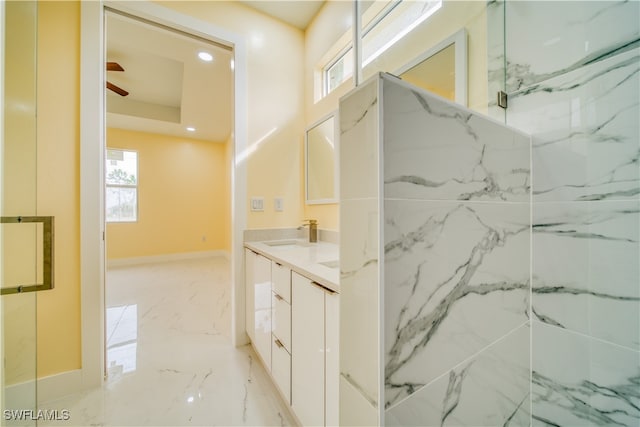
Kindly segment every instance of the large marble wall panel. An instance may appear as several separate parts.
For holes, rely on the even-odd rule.
[[[525,203],[494,203],[442,201],[385,200],[384,248],[385,402],[386,408],[395,404],[459,363],[528,321],[530,228],[529,205]]]
[[[530,353],[529,348],[530,330],[528,322],[481,352],[467,359],[408,398],[385,412],[385,425],[392,426],[530,426]]]
[[[613,426],[640,426],[640,353],[553,326],[533,321],[532,422],[534,426],[557,426],[561,425],[582,426],[592,425]],[[637,317],[628,321],[637,321]]]
[[[379,269],[379,207],[377,199],[362,199],[360,200],[341,200],[340,215],[341,232],[340,237],[340,268],[341,272],[340,295],[340,371],[341,379],[347,382],[365,398],[372,406],[377,408],[379,392],[379,357],[380,350],[379,329],[379,294],[380,290]],[[346,403],[341,400],[341,406]]]
[[[379,212],[379,133],[378,80],[373,78],[340,101],[340,222],[341,226],[340,241],[341,286],[340,301],[340,425],[378,424],[378,403],[380,390],[379,359],[380,348],[379,329],[380,318],[379,309],[380,282],[379,277],[379,231],[380,227]]]
[[[387,77],[383,86],[384,198],[404,198],[430,200],[460,200],[529,201],[530,155],[530,138],[503,125],[434,95],[398,81],[392,77]]]
[[[568,202],[535,204],[533,212],[533,309],[534,318],[551,325],[572,330],[640,351],[640,201],[620,202]]]
[[[520,92],[511,95],[507,118],[508,124],[533,135],[533,189],[534,201],[558,201],[621,200],[640,197],[640,91],[640,49],[634,49],[546,81],[540,82]]]
[[[377,406],[370,401],[343,376],[340,377],[339,396],[340,400],[339,417],[339,426],[352,426],[356,427],[369,426],[375,426],[379,424],[378,419],[378,411]]]
[[[640,2],[634,1],[555,1],[551,2],[529,1],[508,1],[506,5],[506,52],[507,92],[511,94],[516,91],[597,62],[640,45]],[[499,32],[504,23],[494,22]]]
[[[380,124],[379,115],[378,97],[379,87],[377,78],[373,78],[340,101],[340,112],[339,116],[340,126],[340,199],[368,198],[379,197],[379,169],[380,135],[379,128]]]

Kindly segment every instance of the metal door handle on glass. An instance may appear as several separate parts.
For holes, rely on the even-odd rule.
[[[43,283],[17,285],[12,287],[1,287],[1,295],[54,289],[54,216],[2,216],[0,224],[22,224],[43,223],[43,241],[42,248],[43,270]]]

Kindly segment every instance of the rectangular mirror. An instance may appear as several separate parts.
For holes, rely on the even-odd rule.
[[[466,106],[467,102],[467,34],[465,29],[461,29],[436,45],[427,50],[394,73],[406,81],[430,91],[450,100]]]
[[[306,204],[326,204],[337,203],[337,187],[338,181],[336,163],[337,149],[336,145],[337,137],[335,114],[334,112],[310,127],[305,133],[305,178]]]

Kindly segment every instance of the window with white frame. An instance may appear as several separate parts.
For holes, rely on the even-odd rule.
[[[362,67],[365,67],[441,8],[443,0],[378,0],[370,3],[362,18]],[[354,67],[353,43],[349,42],[322,70],[324,84],[323,96],[328,94],[353,75]]]
[[[134,151],[118,149],[108,149],[105,170],[106,194],[106,222],[136,222],[138,214],[138,153]]]
[[[350,46],[348,49],[339,55],[337,59],[328,65],[325,69],[325,95],[331,92],[341,84],[353,75],[354,65],[353,50]]]

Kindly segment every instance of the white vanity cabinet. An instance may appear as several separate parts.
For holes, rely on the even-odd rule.
[[[338,293],[306,277],[305,272],[309,276],[328,283],[337,283],[337,277],[326,278],[321,270],[314,270],[318,264],[315,251],[309,257],[311,261],[304,268],[294,261],[300,258],[286,259],[284,250],[280,248],[271,260],[269,250],[257,244],[245,248],[246,322],[247,332],[266,369],[285,400],[290,406],[298,421],[304,426],[338,425],[339,341],[339,297]]]
[[[293,272],[292,280],[292,408],[303,426],[338,425],[338,377],[339,373],[338,358],[338,322],[339,302],[337,293],[311,280]]]
[[[339,326],[340,298],[338,293],[329,293],[325,293],[325,426],[339,426],[339,375],[340,371],[339,362]]]
[[[255,254],[253,262],[254,320],[254,347],[264,362],[267,370],[271,369],[272,317],[272,309],[271,305],[272,295],[271,264],[271,260],[259,254]]]
[[[291,404],[291,269],[273,260],[271,267],[272,279],[272,363],[271,367],[272,375],[276,384],[285,398],[287,403]]]
[[[253,269],[254,271],[255,258],[259,255],[246,247],[244,251],[245,253],[245,326],[247,334],[252,342],[255,341],[254,310],[255,310],[254,301],[254,276]]]

